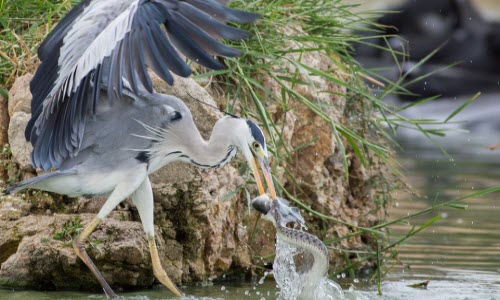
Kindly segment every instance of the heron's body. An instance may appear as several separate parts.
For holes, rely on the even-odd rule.
[[[121,183],[139,184],[150,174],[173,161],[183,161],[204,168],[222,167],[236,155],[239,145],[236,140],[227,139],[227,129],[236,132],[245,130],[244,126],[245,120],[236,118],[227,118],[216,124],[218,128],[208,142],[203,139],[196,128],[190,111],[183,102],[172,96],[143,93],[142,97],[128,98],[112,105],[101,105],[94,118],[87,121],[80,151],[75,155],[64,160],[54,176],[40,177],[40,181],[35,181],[26,185],[15,185],[10,188],[17,190],[27,188],[33,188],[71,196],[88,196],[109,194]],[[182,127],[182,132],[176,129]]]

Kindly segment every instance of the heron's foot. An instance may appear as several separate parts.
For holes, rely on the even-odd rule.
[[[83,232],[73,240],[73,246],[74,250],[77,255],[87,266],[91,271],[96,278],[103,289],[105,293],[108,298],[114,299],[118,298],[118,297],[111,288],[86,252],[85,245],[85,241],[92,232],[100,223],[100,219],[96,218],[83,230]]]
[[[170,279],[165,271],[162,266],[158,253],[155,241],[154,236],[148,236],[148,241],[153,267],[153,272],[155,277],[168,289],[174,294],[179,297],[183,297],[183,294],[175,285]]]

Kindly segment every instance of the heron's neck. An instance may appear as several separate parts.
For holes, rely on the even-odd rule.
[[[163,142],[155,144],[153,150],[154,154],[148,170],[152,172],[173,161],[184,161],[202,168],[214,168],[221,167],[228,163],[237,153],[237,149],[233,142],[232,136],[235,132],[226,124],[217,122],[208,141],[204,140],[195,126],[187,126],[184,131],[177,131],[167,132]]]
[[[199,139],[191,141],[191,144],[186,147],[185,159],[190,163],[203,168],[216,168],[221,167],[228,163],[236,154],[237,150],[236,146],[232,144],[229,138],[230,133],[226,132],[225,134],[218,129],[221,129],[216,126],[213,131],[210,139],[206,142],[200,135]]]

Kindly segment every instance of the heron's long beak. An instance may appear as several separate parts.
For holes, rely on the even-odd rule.
[[[261,158],[253,156],[251,167],[253,173],[259,190],[259,194],[261,195],[265,194],[264,186],[260,176],[259,169],[258,165],[259,165],[262,172],[268,188],[271,199],[275,200],[277,196],[276,193],[268,160],[267,158]],[[257,166],[257,161],[259,162]]]

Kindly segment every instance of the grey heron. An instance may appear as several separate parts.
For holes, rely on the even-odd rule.
[[[260,166],[271,195],[276,196],[269,167],[267,147],[261,129],[252,121],[235,117],[225,117],[216,122],[210,140],[204,141],[194,123],[190,111],[180,99],[155,92],[147,71],[148,67],[170,84],[174,81],[170,72],[186,77],[192,72],[180,54],[203,66],[214,69],[224,67],[213,55],[236,57],[240,52],[221,43],[217,39],[240,39],[248,37],[248,32],[226,25],[228,21],[242,23],[256,20],[258,15],[228,8],[224,0],[84,0],[65,16],[43,42],[38,51],[41,63],[30,85],[33,98],[31,103],[32,115],[25,132],[27,140],[33,144],[32,163],[35,167],[53,171],[8,187],[4,192],[13,194],[28,187],[72,196],[85,195],[109,195],[99,213],[73,241],[74,250],[94,274],[108,297],[117,297],[85,251],[84,243],[93,231],[118,204],[129,196],[137,207],[147,237],[152,260],[154,275],[177,296],[182,294],[171,281],[161,265],[154,237],[153,210],[153,195],[148,175],[172,161],[183,161],[204,168],[221,167],[231,160],[239,149],[249,163],[261,194],[265,192],[259,173]]]

